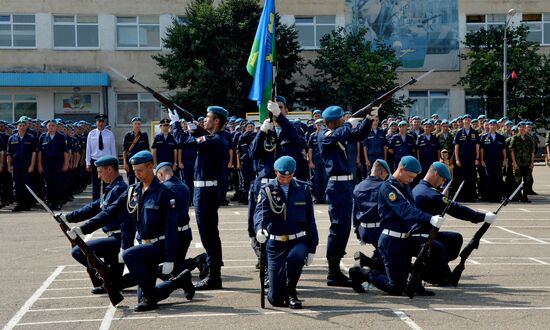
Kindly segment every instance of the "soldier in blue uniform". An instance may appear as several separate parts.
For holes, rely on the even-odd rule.
[[[366,266],[378,269],[383,270],[383,265],[380,254],[377,250],[377,245],[382,229],[380,226],[380,218],[378,212],[378,197],[380,186],[387,178],[391,172],[387,163],[383,159],[378,159],[373,161],[369,176],[355,187],[353,194],[353,223],[356,233],[361,245],[369,244],[373,245],[375,249],[372,258],[368,258],[358,251],[354,254],[354,258],[361,267]],[[354,290],[358,287],[354,285]]]
[[[386,145],[386,134],[383,129],[379,128],[379,117],[374,117],[370,133],[367,137],[363,142],[363,151],[365,159],[365,163],[369,172],[374,163],[378,159],[384,159],[384,149]]]
[[[471,209],[456,202],[450,200],[437,189],[442,186],[445,182],[451,179],[451,175],[448,167],[444,164],[440,162],[435,162],[430,166],[426,175],[416,187],[412,191],[416,207],[421,210],[431,215],[440,215],[449,203],[451,203],[447,211],[448,214],[455,218],[475,223],[479,223],[484,221],[491,224],[495,221],[496,215],[490,212],[486,213],[481,213]],[[455,260],[458,256],[463,242],[462,234],[449,231],[439,231],[434,241],[443,246],[445,263],[429,263],[423,275],[423,280],[433,284],[441,285],[445,285],[451,273],[448,262]],[[422,235],[419,237],[414,237],[422,244],[429,235],[432,226],[424,224],[414,226],[411,233]]]
[[[98,174],[103,182],[108,184],[102,197],[64,216],[67,222],[72,223],[86,222],[80,226],[72,227],[68,234],[71,238],[75,239],[77,234],[82,235],[90,234],[101,228],[109,237],[91,240],[86,243],[98,258],[102,258],[109,267],[109,271],[113,280],[122,289],[131,285],[123,282],[123,276],[124,264],[119,262],[118,254],[121,249],[125,250],[133,246],[134,231],[135,227],[129,222],[133,221],[125,208],[113,216],[106,216],[102,211],[115,202],[125,193],[128,187],[118,170],[118,160],[112,156],[104,156],[94,162],[98,170]],[[96,295],[106,293],[103,282],[97,279],[93,270],[88,267],[87,258],[77,245],[72,250],[72,257],[87,268],[94,287],[91,292]]]
[[[193,183],[194,177],[194,167],[196,159],[196,151],[192,148],[181,143],[187,141],[190,135],[188,124],[184,119],[180,119],[179,124],[181,129],[173,132],[174,136],[178,143],[178,166],[180,171],[180,175],[182,179],[185,183],[189,190],[190,196],[194,196],[194,187]],[[192,205],[192,198],[189,199],[189,204]]]
[[[329,180],[326,191],[326,198],[329,205],[328,210],[331,224],[330,224],[327,247],[327,256],[329,267],[327,278],[327,286],[351,286],[349,278],[340,271],[340,261],[346,253],[346,248],[351,229],[353,182],[353,176],[351,172],[346,152],[346,143],[355,143],[367,137],[369,133],[373,117],[377,115],[377,108],[360,123],[360,118],[352,118],[345,122],[343,118],[344,113],[341,107],[331,106],[324,110],[322,116],[326,123],[326,127],[320,133],[321,154],[325,163],[325,167]]]
[[[480,138],[480,151],[481,165],[486,172],[487,176],[484,198],[490,202],[500,202],[503,190],[503,168],[507,165],[506,144],[505,138],[497,132],[498,122],[493,119],[489,121],[490,132],[483,134]]]
[[[407,133],[407,125],[408,125],[406,121],[400,121],[398,124],[399,129],[399,133],[394,135],[389,138],[388,145],[388,153],[392,155],[392,160],[395,171],[402,157],[415,155],[415,141],[412,135]]]
[[[457,199],[461,201],[474,201],[477,199],[476,182],[476,167],[479,166],[480,151],[479,140],[479,133],[471,127],[471,116],[467,114],[462,117],[463,127],[456,132],[454,139],[454,156],[456,165],[454,173],[456,177],[456,182],[460,182],[465,181],[465,184]]]
[[[424,124],[424,132],[419,135],[416,141],[417,157],[420,163],[422,168],[421,177],[423,177],[427,172],[431,164],[436,161],[440,160],[440,153],[441,147],[440,143],[438,139],[433,133],[433,123],[431,120],[427,120]]]
[[[308,142],[308,151],[309,167],[312,171],[312,186],[314,201],[314,203],[325,203],[325,192],[328,181],[328,176],[325,169],[325,165],[321,154],[319,141],[320,137],[320,133],[324,124],[324,119],[316,119],[315,126],[316,130],[310,134]]]
[[[296,161],[291,156],[283,156],[276,161],[274,165],[277,177],[269,183],[262,186],[258,199],[258,204],[254,216],[254,224],[256,233],[256,239],[261,243],[266,243],[269,283],[268,301],[275,307],[289,307],[295,309],[302,308],[302,302],[298,299],[296,289],[304,264],[309,266],[313,261],[319,240],[314,215],[313,204],[308,184],[293,178],[296,167]]]
[[[62,185],[60,184],[63,180],[63,174],[68,172],[69,164],[69,152],[66,137],[57,131],[57,123],[52,120],[47,122],[47,132],[42,134],[39,139],[38,150],[38,172],[43,175],[46,188],[46,196],[49,204],[52,209],[57,210],[61,209],[62,202]]]
[[[133,310],[137,312],[148,311],[156,308],[158,302],[167,298],[175,289],[182,288],[185,292],[187,300],[191,300],[194,295],[194,287],[191,281],[191,274],[188,268],[176,276],[156,285],[158,266],[162,262],[161,272],[163,276],[174,274],[175,265],[182,260],[182,244],[187,244],[180,233],[189,229],[179,227],[180,220],[178,217],[180,208],[185,208],[187,204],[177,205],[177,196],[165,185],[161,183],[154,173],[153,156],[149,151],[140,151],[129,160],[139,182],[133,185],[113,204],[107,206],[104,210],[106,216],[122,212],[126,207],[134,219],[130,221],[137,227],[137,238],[140,244],[120,251],[120,255],[127,266],[131,276],[139,286],[138,297],[138,304]]]
[[[142,121],[140,117],[135,117],[131,119],[132,130],[126,133],[123,139],[123,164],[124,168],[127,173],[128,183],[131,185],[135,183],[135,174],[132,168],[129,164],[129,159],[138,152],[144,150],[149,150],[149,142],[148,133],[140,131]]]
[[[153,143],[151,147],[153,155],[154,161],[155,166],[163,162],[168,162],[172,163],[172,164],[177,164],[177,153],[178,153],[176,140],[173,135],[170,131],[170,119],[162,119],[159,124],[160,125],[161,133],[155,135]],[[176,169],[175,165],[174,166],[173,170],[177,170]]]
[[[350,270],[355,287],[360,285],[363,281],[367,281],[382,290],[392,295],[401,295],[405,287],[410,267],[412,256],[418,254],[420,246],[411,232],[413,228],[419,224],[432,225],[439,228],[445,220],[437,215],[432,216],[420,210],[415,206],[411,190],[408,186],[421,171],[421,166],[417,159],[411,156],[406,156],[401,159],[397,169],[390,178],[382,183],[379,189],[378,202],[378,211],[381,221],[382,232],[378,242],[378,248],[385,266],[385,271],[381,272],[374,270],[358,269]],[[434,243],[429,261],[439,264],[445,261],[443,257],[443,247]]]
[[[30,174],[34,171],[36,159],[36,138],[27,133],[27,124],[25,120],[21,120],[17,122],[17,132],[10,136],[8,140],[7,151],[7,170],[12,176],[15,198],[17,204],[12,210],[12,212],[25,211],[30,210],[30,202],[32,198],[24,185],[30,185]]]
[[[195,214],[202,243],[206,251],[209,270],[208,276],[194,285],[197,290],[207,290],[218,289],[222,288],[221,269],[223,265],[221,242],[218,227],[218,209],[220,205],[220,191],[218,185],[223,168],[227,168],[227,162],[222,155],[227,155],[228,151],[227,139],[221,133],[227,120],[228,112],[224,108],[217,106],[208,106],[207,115],[204,121],[204,127],[206,135],[198,136],[188,136],[186,140],[179,143],[198,151],[195,165],[194,198]],[[169,112],[171,118],[174,122],[173,131],[182,130],[178,122],[179,116]]]
[[[237,146],[237,155],[239,167],[239,170],[241,174],[241,191],[249,191],[251,184],[255,178],[254,164],[254,160],[252,156],[250,148],[253,141],[257,133],[254,130],[254,122],[248,122],[245,127],[245,131],[240,135]],[[248,204],[248,194],[244,194],[240,200],[241,203]]]

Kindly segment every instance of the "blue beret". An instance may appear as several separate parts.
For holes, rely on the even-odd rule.
[[[345,110],[344,115],[352,115],[352,112],[350,111],[346,111]]]
[[[116,157],[108,155],[101,157],[93,163],[96,167],[105,166],[118,166],[119,164],[118,160]]]
[[[497,120],[493,119],[491,119],[490,121],[489,119],[489,124],[498,124]]]
[[[512,128],[512,131],[517,131],[518,130],[518,126],[514,125]]]
[[[198,122],[200,122],[204,120],[206,118],[202,116],[198,118]]]
[[[381,159],[377,159],[376,158],[375,163],[378,163],[383,166],[385,170],[386,170],[388,174],[392,174],[391,173],[388,163],[385,160]]]
[[[418,160],[415,157],[411,156],[404,156],[400,161],[399,166],[403,167],[406,171],[416,173],[420,173],[422,169],[420,164]]]
[[[324,124],[324,119],[320,118],[316,120],[315,119],[315,124],[322,124],[320,125]]]
[[[288,156],[283,156],[281,157],[275,161],[274,165],[274,169],[283,175],[289,175],[294,173],[296,168],[296,162],[292,157]]]
[[[525,126],[526,124],[526,122],[525,121],[521,121],[516,125],[521,126]]]
[[[420,117],[415,115],[415,116],[412,117],[412,120],[420,120]]]
[[[170,162],[161,162],[160,165],[159,163],[155,169],[155,173],[156,173],[163,167],[167,166],[171,167],[174,165]]]
[[[130,164],[133,165],[138,165],[143,163],[152,162],[153,162],[153,157],[152,153],[146,150],[144,150],[137,153],[133,156],[130,159]]]
[[[433,127],[434,123],[432,120],[426,120],[424,123],[424,125],[432,125]]]
[[[325,121],[335,121],[343,117],[344,113],[341,107],[337,106],[329,106],[322,112],[322,116]]]
[[[529,120],[527,122],[526,120],[526,125],[528,125],[532,126],[533,124],[533,122]]]
[[[407,126],[408,125],[407,121],[403,120],[399,122],[398,125],[399,127],[403,126]]]
[[[441,124],[442,122],[442,120],[441,119],[437,119],[435,122],[436,126],[437,124]]]
[[[479,119],[486,119],[487,118],[486,115],[482,114],[481,114],[476,118]]]
[[[450,180],[451,178],[451,174],[449,169],[448,166],[441,162],[434,162],[432,165],[437,172],[439,176],[443,177],[446,180]]]
[[[235,121],[235,119],[233,118],[229,118],[228,121],[230,123],[234,123]]]
[[[440,116],[436,113],[435,113],[431,115],[432,119],[434,117],[438,117]]]
[[[466,119],[467,118],[471,119],[472,118],[471,115],[467,114],[466,114],[462,116],[462,119]]]
[[[446,120],[442,120],[441,122],[442,126],[444,124],[449,124],[449,121],[445,119]]]
[[[480,121],[478,119],[474,119],[473,118],[472,123],[477,123]]]
[[[392,120],[389,124],[390,128],[392,126],[397,126],[397,122],[393,121]]]
[[[320,114],[321,114],[321,110],[317,109],[313,111],[313,115]]]
[[[222,117],[227,118],[229,115],[228,111],[222,107],[218,106],[210,106],[207,108],[207,112],[211,112],[216,114],[217,115]]]
[[[280,102],[284,104],[285,106],[287,105],[287,101],[285,97],[283,96],[279,96],[281,95],[277,96],[276,97],[276,102]]]
[[[138,121],[142,122],[141,121],[143,120],[139,117],[134,117],[131,119],[131,123]]]
[[[509,125],[513,125],[513,122],[509,120],[507,121],[506,121],[505,125],[508,126]]]

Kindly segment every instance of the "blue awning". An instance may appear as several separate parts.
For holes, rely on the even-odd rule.
[[[70,87],[93,86],[110,86],[110,79],[108,73],[0,73],[0,87]]]

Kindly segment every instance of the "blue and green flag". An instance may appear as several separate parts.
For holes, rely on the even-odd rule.
[[[268,117],[267,102],[271,98],[273,87],[273,65],[276,60],[275,33],[275,0],[266,0],[249,57],[247,64],[247,70],[250,75],[254,77],[253,84],[248,99],[257,101],[260,115],[260,121],[262,122]]]

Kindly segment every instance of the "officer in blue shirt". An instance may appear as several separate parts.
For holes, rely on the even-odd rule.
[[[52,209],[57,210],[61,209],[62,202],[61,197],[63,193],[62,188],[63,174],[67,174],[69,163],[69,152],[66,137],[57,131],[57,123],[52,120],[47,122],[47,132],[42,134],[39,139],[38,150],[38,172],[43,174],[46,190],[46,196],[49,204]]]
[[[194,195],[193,199],[197,224],[202,243],[206,251],[209,270],[208,276],[194,285],[197,290],[210,290],[222,288],[221,269],[223,264],[222,257],[222,249],[218,226],[219,219],[218,214],[218,209],[220,205],[220,191],[218,186],[223,167],[227,167],[227,161],[222,157],[228,153],[227,139],[221,133],[225,126],[229,112],[220,106],[208,106],[207,115],[204,121],[204,132],[195,132],[192,136],[188,136],[186,141],[179,142],[198,151],[195,166]],[[175,122],[173,127],[174,131],[181,130],[181,126],[177,122],[180,118],[169,111],[171,119]]]
[[[113,282],[117,283],[121,289],[131,286],[129,279],[123,280],[124,263],[119,263],[118,255],[120,250],[124,250],[132,247],[135,227],[131,223],[131,216],[125,208],[115,215],[107,216],[102,211],[119,199],[126,191],[128,187],[119,173],[118,166],[118,160],[112,156],[104,156],[94,162],[101,180],[108,184],[102,197],[64,216],[67,222],[72,223],[87,222],[77,227],[72,227],[68,234],[72,239],[76,238],[76,234],[83,235],[91,234],[100,228],[108,237],[88,241],[87,244],[97,257],[102,258],[109,267],[109,271]],[[91,292],[95,294],[102,294],[106,292],[102,281],[95,276],[95,271],[89,268],[87,258],[77,245],[72,250],[72,257],[87,268],[94,287]]]
[[[353,176],[350,168],[346,151],[346,143],[355,143],[367,137],[369,133],[373,117],[377,115],[377,109],[375,109],[359,124],[360,118],[352,118],[345,122],[343,118],[344,112],[340,106],[330,106],[324,110],[322,116],[326,123],[326,127],[320,133],[321,154],[325,163],[325,169],[329,178],[326,193],[327,202],[329,206],[328,210],[331,223],[330,225],[327,246],[327,256],[329,267],[327,278],[327,286],[351,286],[349,278],[340,271],[340,260],[346,253],[346,248],[351,228],[353,184]]]
[[[490,131],[480,136],[480,150],[481,166],[485,169],[487,176],[486,181],[485,194],[484,198],[490,202],[500,202],[502,197],[503,185],[503,168],[507,165],[506,148],[506,142],[504,136],[497,132],[498,124],[496,120],[492,119],[489,122]]]
[[[32,198],[24,185],[30,185],[30,174],[34,171],[36,159],[36,138],[27,132],[27,125],[26,120],[19,120],[17,123],[17,131],[9,137],[7,148],[7,160],[8,172],[12,174],[15,194],[15,199],[17,204],[12,210],[12,212],[26,211],[30,210],[30,202]]]
[[[363,152],[365,156],[365,162],[368,169],[369,170],[377,159],[384,159],[384,148],[386,144],[386,134],[383,129],[379,128],[379,117],[374,117],[370,133],[367,137],[363,142]]]
[[[440,154],[441,146],[439,141],[437,137],[432,133],[434,124],[432,120],[427,120],[424,124],[424,132],[419,135],[416,141],[417,157],[422,167],[421,178],[427,173],[428,169],[432,163],[440,159]]]
[[[437,215],[432,216],[418,209],[415,205],[411,190],[408,186],[421,171],[421,166],[417,159],[411,156],[404,156],[398,165],[397,169],[390,178],[382,183],[379,189],[378,202],[378,211],[383,229],[378,242],[378,248],[385,266],[385,272],[374,270],[358,269],[350,270],[355,287],[360,285],[365,280],[382,290],[392,295],[401,295],[405,287],[410,267],[412,256],[418,254],[420,247],[410,232],[417,224],[432,225],[439,228],[445,220]],[[435,244],[432,249],[432,259],[442,258],[442,249]]]
[[[261,243],[266,243],[269,283],[268,301],[275,307],[289,307],[294,309],[301,308],[302,304],[297,295],[296,289],[304,264],[309,266],[313,261],[319,240],[314,215],[313,204],[308,184],[293,178],[296,167],[296,161],[291,156],[283,156],[276,161],[274,165],[277,177],[269,183],[262,186],[258,199],[258,204],[254,216],[254,222],[257,240]]]
[[[415,155],[415,142],[414,138],[411,134],[407,133],[407,127],[408,125],[406,121],[400,121],[398,124],[399,129],[399,133],[394,135],[389,138],[388,145],[388,153],[392,155],[392,159],[395,170],[396,169],[402,157]]]
[[[383,270],[383,264],[380,255],[377,250],[378,240],[382,230],[380,226],[380,218],[378,214],[378,194],[381,185],[391,173],[388,165],[383,159],[378,159],[372,162],[373,165],[370,171],[370,175],[356,186],[353,193],[353,223],[356,233],[361,245],[369,243],[374,246],[375,250],[372,258],[368,258],[358,251],[354,254],[354,258],[361,267],[366,266]]]
[[[178,275],[161,283],[156,284],[158,265],[162,263],[162,275],[166,276],[174,273],[175,264],[180,256],[181,238],[180,229],[184,231],[189,229],[179,227],[178,210],[186,205],[177,205],[177,199],[173,192],[165,185],[161,184],[154,173],[153,156],[150,151],[140,151],[129,160],[139,182],[131,186],[115,203],[108,206],[104,209],[106,216],[121,212],[125,207],[133,217],[132,221],[135,225],[137,230],[137,239],[141,244],[120,251],[120,256],[127,266],[131,276],[139,286],[138,297],[138,304],[133,310],[137,312],[148,311],[157,308],[157,303],[167,298],[175,289],[182,288],[185,292],[187,300],[191,300],[195,293],[190,271],[186,269]]]
[[[174,137],[178,143],[178,165],[180,172],[180,176],[185,183],[189,190],[190,197],[194,195],[194,187],[193,183],[194,177],[194,168],[196,157],[197,152],[192,148],[184,144],[190,136],[190,133],[188,124],[184,119],[180,119],[178,124],[176,121],[173,125],[179,125],[181,129],[173,130]],[[189,204],[192,205],[192,198],[189,199]]]
[[[140,131],[142,121],[140,117],[133,117],[131,120],[132,130],[126,133],[123,139],[123,162],[124,168],[127,173],[128,183],[131,185],[135,183],[135,175],[132,168],[129,164],[129,159],[138,152],[144,150],[149,150],[149,142],[148,133]]]
[[[324,119],[317,119],[315,123],[315,131],[310,134],[308,142],[308,151],[309,167],[313,173],[311,174],[314,203],[325,203],[325,192],[328,181],[328,176],[325,170],[325,165],[321,154],[319,141],[320,137],[320,133],[324,124]]]
[[[456,166],[454,171],[456,178],[456,182],[460,182],[464,180],[465,184],[457,199],[461,201],[474,201],[477,199],[476,180],[476,167],[479,166],[480,151],[479,138],[479,133],[471,127],[471,116],[467,114],[462,117],[463,124],[463,128],[457,131],[454,138],[454,154]]]
[[[173,134],[169,131],[170,127],[170,119],[162,119],[159,124],[160,125],[161,133],[155,135],[153,143],[151,147],[153,155],[155,165],[159,164],[163,162],[169,162],[176,165],[177,159],[177,143],[175,139]],[[175,165],[173,169],[176,170]]]
[[[484,221],[491,224],[495,221],[496,215],[490,212],[486,213],[481,213],[455,202],[450,200],[437,189],[447,181],[451,179],[451,174],[449,168],[444,164],[440,162],[435,162],[430,166],[426,175],[416,187],[412,191],[416,207],[425,212],[431,215],[438,215],[442,213],[450,202],[451,204],[447,210],[448,214],[455,218],[475,223],[479,223]],[[423,274],[423,280],[433,284],[442,285],[446,285],[448,277],[452,274],[447,262],[455,260],[458,256],[464,239],[460,233],[448,231],[439,231],[435,239],[432,243],[432,249],[435,245],[438,250],[442,246],[444,251],[443,258],[443,262],[430,262],[428,268]],[[414,238],[420,245],[424,243],[429,235],[432,227],[426,224],[418,224],[413,227],[412,231]],[[431,258],[434,255],[430,253]]]

